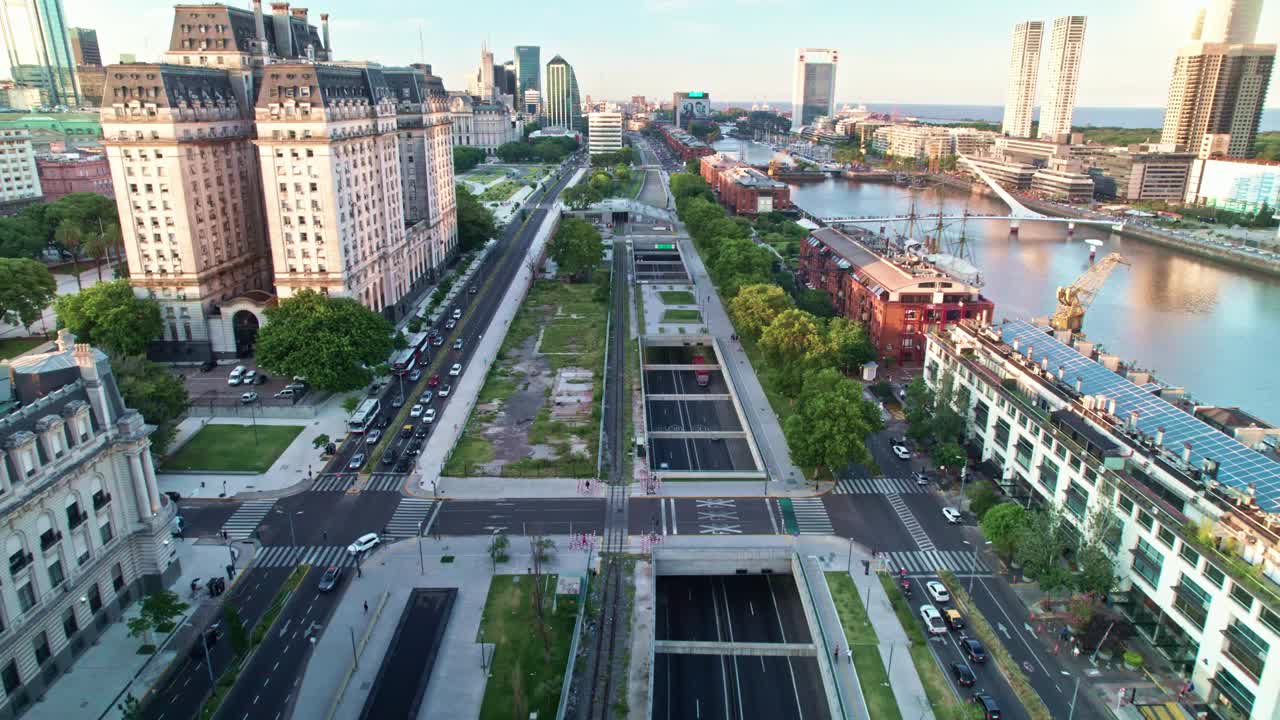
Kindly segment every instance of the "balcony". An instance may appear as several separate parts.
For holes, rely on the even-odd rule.
[[[1204,599],[1199,596],[1184,585],[1179,585],[1174,588],[1175,595],[1173,605],[1180,613],[1193,622],[1196,627],[1203,628],[1208,614],[1207,607]]]
[[[1230,658],[1255,681],[1260,680],[1268,653],[1268,649],[1264,644],[1259,648],[1260,640],[1237,622],[1233,622],[1224,632],[1227,641],[1224,653]]]
[[[100,491],[93,495],[92,501],[95,511],[102,510],[111,502],[112,498],[111,494]]]

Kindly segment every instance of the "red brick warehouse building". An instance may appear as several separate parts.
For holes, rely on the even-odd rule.
[[[665,141],[669,148],[683,160],[701,157],[713,154],[714,150],[708,145],[687,132],[673,126],[662,126],[661,131]]]
[[[848,235],[832,228],[814,230],[800,248],[799,281],[830,294],[836,311],[844,317],[863,323],[881,361],[897,365],[919,364],[924,360],[926,333],[965,319],[979,319],[989,323],[994,311],[994,303],[982,295],[979,287],[961,281],[941,271],[921,257],[904,253],[894,257],[883,257]]]
[[[70,193],[82,192],[95,193],[114,200],[113,184],[106,155],[85,153],[64,153],[36,157],[37,170],[45,202],[53,202]]]
[[[702,158],[700,162],[701,176],[716,193],[721,201],[731,212],[741,215],[752,215],[788,209],[791,205],[788,185],[772,178],[731,155],[717,153]]]

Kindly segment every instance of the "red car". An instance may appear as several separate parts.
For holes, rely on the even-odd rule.
[[[434,388],[438,386],[441,382],[441,378],[439,374],[433,374],[428,381],[428,387]]]

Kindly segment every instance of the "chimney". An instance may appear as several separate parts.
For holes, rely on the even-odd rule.
[[[1057,377],[1060,382],[1064,381],[1065,371],[1065,367],[1060,365],[1057,372]]]
[[[1185,441],[1183,445],[1182,462],[1186,465],[1190,465],[1191,459],[1192,443],[1189,441]]]
[[[66,352],[74,349],[76,344],[74,335],[68,329],[64,328],[58,331],[56,341],[56,345],[59,352]]]
[[[1042,369],[1045,373],[1049,373],[1049,359],[1047,355],[1042,358],[1042,364],[1041,362]]]
[[[1115,416],[1116,408],[1116,400],[1112,397],[1108,402],[1107,409],[1107,413],[1112,416]]]
[[[1165,428],[1162,426],[1157,428],[1155,437],[1154,442],[1155,447],[1161,448],[1163,444],[1165,432]]]
[[[1020,350],[1020,341],[1017,337],[1013,340],[1012,347],[1013,351],[1016,353]]]
[[[1138,425],[1139,411],[1135,410],[1131,410],[1128,417],[1128,426],[1131,431],[1136,431]]]
[[[300,7],[298,8],[292,8],[291,13],[292,17],[297,18],[301,20],[305,23],[308,18],[308,9]]]
[[[290,26],[289,2],[272,2],[271,6],[273,15],[272,19],[275,44],[276,55],[283,58],[293,58],[297,56],[297,49],[293,47],[293,36]]]
[[[255,54],[259,54],[263,55],[267,54],[267,45],[263,13],[261,0],[253,0],[253,9],[255,24],[255,37],[256,41]]]
[[[1033,357],[1033,353],[1034,347],[1032,344],[1028,344],[1026,352],[1026,356],[1028,360],[1034,362]]]
[[[329,22],[329,13],[323,13],[320,15],[322,28],[322,37],[325,50],[327,54],[327,59],[332,60],[333,58],[332,50],[330,41]]]
[[[1075,380],[1075,392],[1078,394],[1082,392],[1082,385],[1083,381],[1082,376],[1077,376]]]

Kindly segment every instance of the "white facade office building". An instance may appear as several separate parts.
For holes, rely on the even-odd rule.
[[[1036,97],[1043,31],[1043,23],[1039,21],[1027,21],[1017,24],[1014,29],[1013,42],[1006,91],[1006,99],[1002,124],[1002,133],[1014,137],[1030,137]]]
[[[1083,16],[1062,16],[1054,19],[1049,44],[1045,92],[1040,114],[1039,137],[1052,139],[1061,134],[1070,132],[1076,97],[1087,18]]]
[[[616,152],[622,150],[622,135],[623,117],[621,112],[593,112],[588,115],[588,123],[589,131],[588,142],[589,154],[593,155]]]
[[[0,129],[0,203],[42,198],[42,193],[29,130],[22,128]]]

